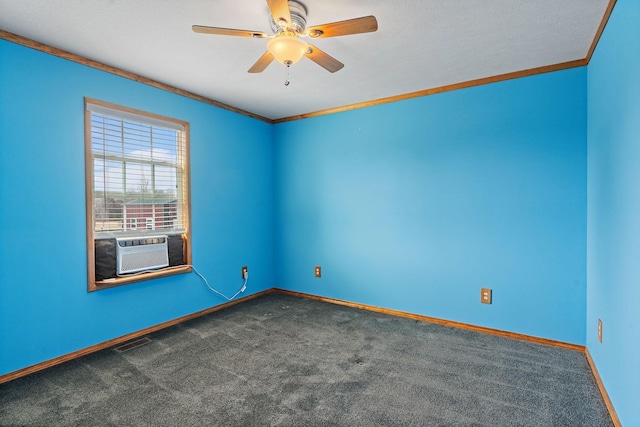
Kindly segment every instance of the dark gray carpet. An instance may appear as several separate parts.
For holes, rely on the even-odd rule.
[[[248,426],[608,426],[612,424],[583,353],[461,330],[273,293],[150,335],[152,342],[123,353],[108,349],[0,386],[0,425],[66,425],[197,426],[201,425]]]

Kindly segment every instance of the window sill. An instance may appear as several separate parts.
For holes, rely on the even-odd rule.
[[[182,265],[158,271],[148,272],[133,275],[124,277],[120,277],[98,281],[93,281],[89,283],[88,291],[91,292],[132,283],[180,274],[189,273],[192,271],[192,267],[187,265]]]

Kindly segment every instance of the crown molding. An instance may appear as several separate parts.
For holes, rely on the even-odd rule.
[[[332,108],[276,119],[270,119],[176,87],[133,73],[39,42],[0,29],[0,38],[24,46],[122,77],[170,92],[227,110],[265,122],[275,124],[299,120],[364,108],[452,91],[519,78],[579,67],[588,65],[611,15],[617,0],[609,0],[608,6],[585,58],[513,72],[418,91]]]

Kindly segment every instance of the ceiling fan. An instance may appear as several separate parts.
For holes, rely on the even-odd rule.
[[[330,72],[335,72],[343,68],[344,64],[311,44],[303,41],[300,37],[323,38],[371,32],[377,31],[378,25],[375,16],[368,16],[342,21],[306,27],[306,20],[307,10],[303,4],[295,0],[266,0],[271,14],[271,27],[273,36],[263,32],[196,25],[192,25],[192,30],[197,33],[247,37],[256,38],[267,38],[267,50],[247,72],[252,73],[259,73],[265,70],[274,59],[283,64],[288,68],[305,56]],[[287,79],[285,85],[289,84]]]

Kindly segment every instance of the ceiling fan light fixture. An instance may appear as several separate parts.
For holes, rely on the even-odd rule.
[[[295,34],[287,32],[284,32],[267,41],[267,49],[274,57],[280,63],[287,65],[293,64],[297,62],[304,56],[308,49],[308,44],[303,41]]]

